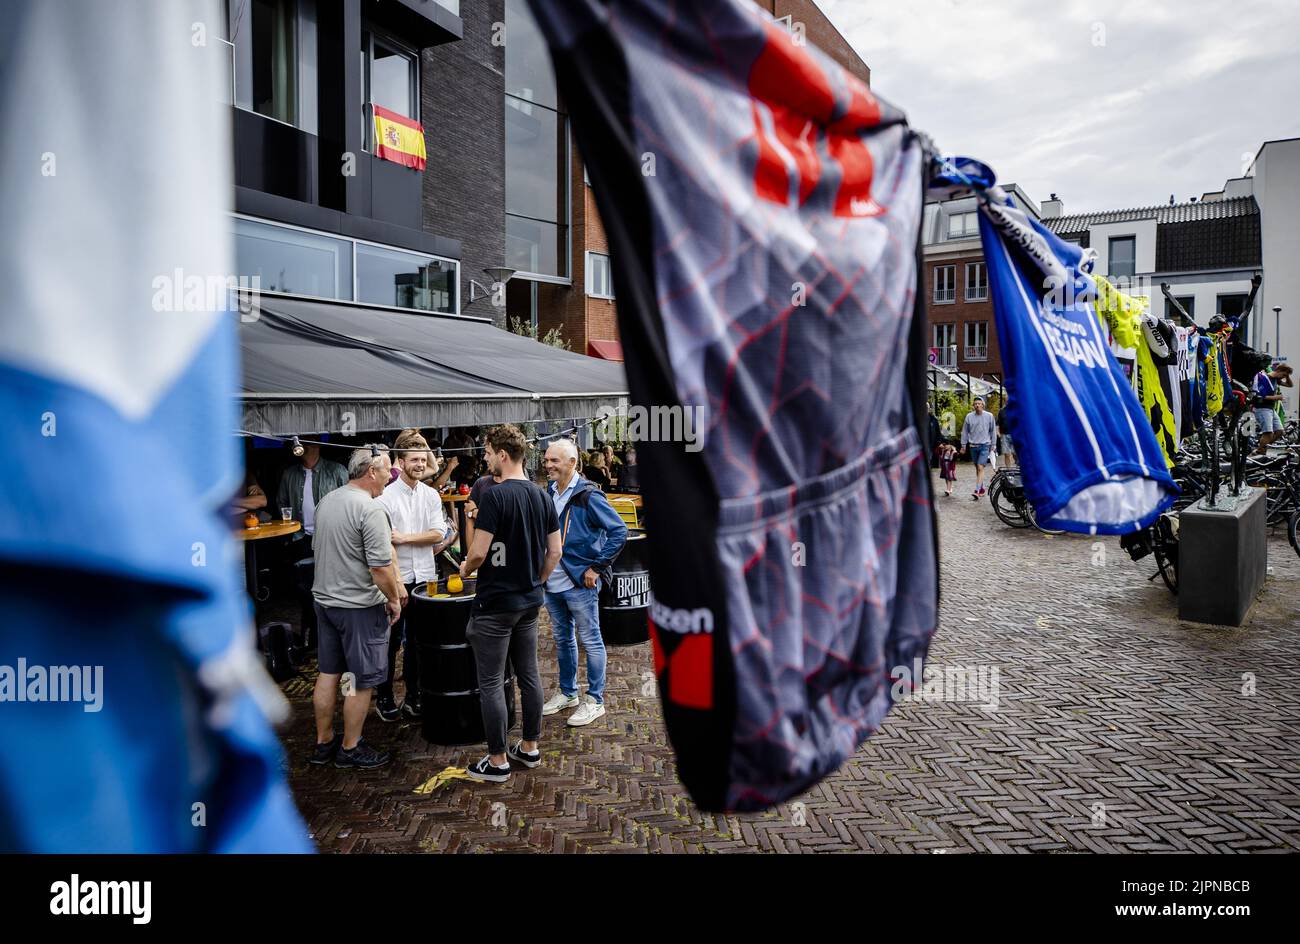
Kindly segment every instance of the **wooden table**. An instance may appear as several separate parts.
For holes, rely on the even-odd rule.
[[[256,555],[256,542],[265,539],[288,536],[302,530],[301,521],[275,521],[252,528],[246,528],[235,532],[235,537],[244,543],[245,559],[245,576],[246,590],[253,597],[255,608],[258,603],[265,601],[258,582]]]

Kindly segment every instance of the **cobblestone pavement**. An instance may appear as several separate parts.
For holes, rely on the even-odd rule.
[[[1113,539],[1047,535],[1008,529],[995,519],[986,501],[972,502],[960,484],[955,498],[939,497],[942,591],[940,627],[930,654],[935,665],[997,672],[997,710],[987,710],[983,701],[911,699],[894,707],[883,727],[843,769],[802,797],[765,814],[718,816],[698,812],[677,780],[652,683],[649,645],[610,650],[606,716],[585,728],[569,728],[558,714],[544,722],[543,765],[498,787],[451,779],[424,795],[412,791],[446,768],[477,759],[483,750],[430,747],[414,725],[385,725],[371,712],[366,738],[398,753],[393,765],[366,773],[310,767],[304,759],[313,737],[308,679],[286,683],[294,714],[284,731],[293,792],[319,849],[330,852],[509,851],[684,852],[813,851],[1297,851],[1300,841],[1300,563],[1281,532],[1269,539],[1269,580],[1246,625],[1235,629],[1181,623],[1150,558],[1134,564]],[[555,653],[544,621],[541,660],[547,692],[556,684]]]

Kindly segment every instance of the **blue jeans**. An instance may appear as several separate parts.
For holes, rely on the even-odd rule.
[[[559,665],[560,687],[565,696],[577,695],[577,640],[580,640],[587,657],[588,694],[594,702],[603,704],[606,669],[606,651],[599,627],[599,588],[575,587],[561,593],[545,592],[545,604],[550,616]]]

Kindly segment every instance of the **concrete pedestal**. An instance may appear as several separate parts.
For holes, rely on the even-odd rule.
[[[1241,496],[1232,510],[1204,510],[1200,502],[1182,511],[1179,518],[1178,562],[1179,618],[1190,621],[1238,626],[1243,623],[1256,595],[1263,585],[1267,568],[1266,494],[1260,489],[1252,489],[1250,494]]]

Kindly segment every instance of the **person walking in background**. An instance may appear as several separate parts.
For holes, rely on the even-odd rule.
[[[540,747],[543,698],[537,663],[537,627],[544,585],[562,557],[561,536],[553,502],[536,486],[527,480],[522,467],[527,443],[521,431],[511,423],[489,431],[485,452],[489,470],[501,480],[483,495],[473,541],[460,573],[465,578],[478,571],[478,581],[466,637],[474,653],[488,754],[466,768],[468,776],[476,781],[507,782],[510,774],[509,758],[532,769],[541,763]],[[523,714],[522,739],[507,748],[507,707],[503,683],[507,657],[513,665],[519,688]]]
[[[1292,386],[1290,365],[1276,364],[1268,371],[1259,371],[1254,377],[1252,386],[1255,397],[1253,412],[1259,436],[1256,454],[1264,454],[1270,444],[1278,438],[1283,428],[1282,423],[1277,411],[1277,405],[1284,400],[1284,395],[1277,389],[1282,386]]]
[[[390,754],[374,750],[361,736],[373,690],[388,678],[387,644],[391,627],[399,618],[408,597],[393,564],[392,527],[383,505],[375,500],[389,483],[390,463],[387,447],[355,449],[348,464],[348,484],[325,495],[317,509],[314,539],[315,579],[312,589],[318,626],[318,672],[313,697],[317,736],[310,763],[321,765],[333,760],[336,767],[375,768],[390,762]],[[352,688],[344,689],[343,736],[335,737],[333,720],[336,700],[344,672],[352,675]]]
[[[977,500],[987,493],[983,482],[985,469],[989,461],[990,453],[995,441],[996,425],[993,415],[985,411],[983,399],[978,397],[974,399],[972,412],[967,414],[962,428],[961,439],[963,456],[969,452],[975,466],[976,478],[976,486],[972,494],[972,500]]]
[[[571,726],[587,725],[606,713],[603,698],[605,683],[606,651],[599,623],[599,588],[602,575],[606,575],[626,542],[627,527],[603,493],[577,472],[578,452],[574,441],[560,438],[546,449],[545,464],[550,484],[547,490],[561,524],[563,551],[561,562],[547,581],[544,598],[550,618],[559,666],[559,690],[542,705],[546,716],[567,708],[577,708],[566,721]],[[578,640],[586,654],[587,697],[584,702],[577,693]]]
[[[1005,398],[1003,404],[997,415],[996,419],[998,450],[1002,460],[1002,467],[1007,468],[1014,467],[1017,463],[1014,445],[1010,432],[1010,428],[1008,420],[1007,406]]]
[[[955,446],[950,442],[943,442],[938,446],[937,451],[941,477],[946,483],[945,497],[952,497],[956,478],[956,467],[957,451]]]
[[[395,444],[401,476],[387,486],[378,500],[388,512],[392,528],[391,540],[395,550],[400,577],[408,595],[417,585],[437,580],[437,568],[434,548],[444,541],[448,529],[438,491],[423,482],[432,458],[427,442],[417,429],[407,429],[400,433]],[[413,720],[421,717],[418,647],[406,636],[403,674],[407,691],[400,710],[392,694],[397,655],[407,629],[405,615],[393,624],[389,641],[387,678],[378,686],[376,708],[380,718],[387,722],[397,721],[403,713]]]

